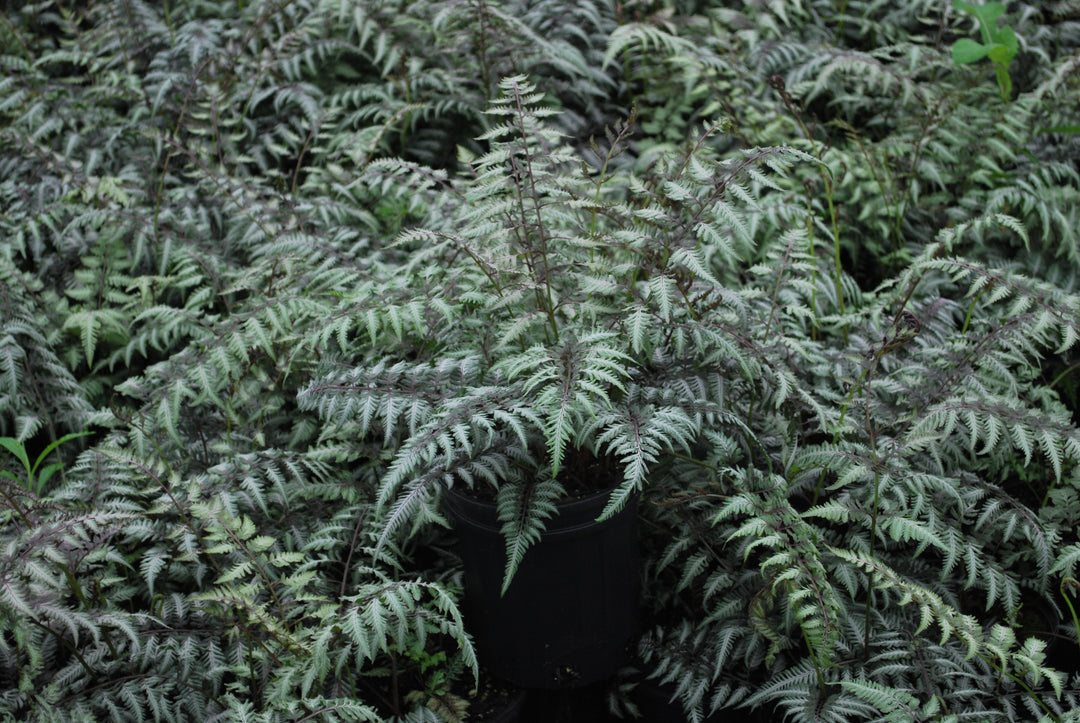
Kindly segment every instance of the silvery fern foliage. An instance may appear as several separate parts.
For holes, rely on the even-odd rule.
[[[603,517],[616,512],[648,483],[650,468],[666,454],[688,449],[704,419],[730,419],[719,400],[709,398],[709,379],[656,377],[653,372],[670,358],[681,359],[690,375],[720,355],[741,354],[723,332],[698,322],[696,315],[741,302],[733,293],[727,300],[709,266],[733,261],[750,236],[737,209],[753,204],[757,189],[775,185],[768,175],[807,157],[785,148],[756,149],[726,164],[710,156],[709,141],[715,129],[705,129],[680,158],[666,159],[648,175],[613,184],[604,163],[584,171],[547,118],[552,114],[527,78],[513,76],[502,81],[503,96],[492,103],[493,128],[479,139],[491,145],[485,155],[467,159],[473,171],[455,183],[459,199],[439,226],[406,230],[396,243],[411,249],[409,266],[445,304],[442,355],[418,366],[380,361],[374,366],[330,373],[301,393],[300,403],[329,420],[349,409],[350,433],[398,438],[399,449],[381,485],[380,503],[385,506],[384,540],[420,519],[437,518],[438,493],[443,486],[493,487],[507,538],[507,582],[553,509],[537,501],[562,495],[568,457],[580,452],[614,458],[620,470]],[[607,150],[597,149],[598,158],[614,156],[626,141],[627,127],[611,131]],[[744,361],[743,375],[752,376],[750,362]]]
[[[1067,203],[1055,212],[1037,210],[1038,200],[1076,193],[1075,165],[1023,158],[1022,145],[1046,152],[1014,113],[1053,116],[1055,109],[1037,101],[1058,70],[1030,79],[1009,113],[978,113],[948,85],[918,81],[907,69],[947,65],[915,32],[952,23],[928,7],[895,19],[881,3],[847,3],[841,14],[818,3],[774,3],[763,13],[718,11],[715,17],[757,48],[769,78],[761,80],[807,151],[829,170],[803,165],[794,169],[807,194],[800,209],[797,186],[760,200],[770,211],[757,228],[754,279],[739,290],[758,292],[736,334],[762,345],[749,356],[776,375],[761,389],[729,390],[729,410],[740,409],[746,431],[720,427],[692,460],[679,460],[655,515],[670,540],[654,560],[658,611],[692,606],[683,626],[661,625],[643,641],[642,653],[693,717],[734,705],[770,710],[794,720],[1069,720],[1076,716],[1080,678],[1054,668],[1075,653],[1076,635],[1066,604],[1075,566],[1076,529],[1053,501],[1075,498],[1077,431],[1074,412],[1064,406],[1041,367],[1075,356],[1076,297],[1069,273],[1039,279],[1014,258],[1048,257],[1071,261],[1076,249]],[[904,42],[868,52],[839,42],[828,53],[810,49],[825,31],[860,36],[888,32]],[[773,23],[797,28],[800,13],[830,19],[785,42],[762,42]],[[862,265],[869,244],[881,275],[877,288],[856,286],[846,272]],[[1021,202],[1028,173],[1053,174],[1064,174]],[[955,143],[980,129],[983,152],[961,157]],[[766,98],[744,106],[740,131],[763,116]],[[867,109],[868,77],[886,98]],[[1038,24],[1037,14],[1020,12],[1021,22]],[[1007,167],[1008,184],[991,174]],[[932,193],[933,208],[914,202]]]
[[[433,721],[402,698],[388,702],[383,695],[394,661],[408,650],[449,653],[462,679],[473,678],[477,663],[445,574],[404,568],[406,553],[394,545],[374,546],[371,484],[380,463],[377,448],[339,450],[317,444],[319,421],[295,408],[296,388],[320,354],[345,339],[334,326],[342,297],[372,282],[369,299],[385,299],[390,288],[370,273],[380,263],[370,235],[385,220],[346,194],[299,196],[304,144],[323,117],[323,92],[288,73],[330,61],[320,6],[259,3],[225,9],[195,2],[164,9],[137,3],[96,5],[83,11],[29,7],[3,19],[4,66],[14,69],[4,91],[2,220],[3,370],[0,432],[34,449],[89,426],[95,434],[87,446],[62,445],[65,469],[40,490],[20,483],[20,469],[3,460],[3,596],[0,602],[0,716],[34,720],[291,720],[308,715],[330,720],[382,720],[389,714]],[[339,465],[364,454],[363,464]],[[306,150],[323,153],[321,140]]]
[[[0,16],[0,435],[37,453],[74,432],[93,432],[50,451],[63,469],[36,487],[13,456],[0,461],[0,713],[26,720],[454,720],[454,715],[385,692],[425,683],[400,666],[437,654],[466,687],[475,680],[475,654],[455,602],[459,572],[445,547],[439,498],[446,486],[488,493],[502,518],[509,582],[584,461],[611,472],[608,515],[641,494],[647,624],[637,665],[666,684],[692,720],[728,707],[794,720],[1076,721],[1080,707],[1075,610],[1080,578],[1077,343],[1077,3],[1010,3],[1004,17],[1021,43],[1007,106],[987,64],[955,65],[948,49],[973,26],[951,3],[801,0],[606,2],[332,0],[124,3],[31,3]]]

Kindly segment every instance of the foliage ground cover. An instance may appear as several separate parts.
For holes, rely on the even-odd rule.
[[[1080,721],[1080,278],[1080,2],[947,3],[942,0],[176,0],[0,3],[0,718],[39,720],[461,721],[479,666],[459,608],[461,572],[438,500],[446,485],[488,489],[497,500],[507,542],[506,585],[566,490],[567,472],[583,454],[615,461],[618,483],[605,515],[640,491],[646,621],[634,666],[673,688],[690,721],[732,707],[787,721]],[[630,717],[634,704],[614,686],[611,707]]]

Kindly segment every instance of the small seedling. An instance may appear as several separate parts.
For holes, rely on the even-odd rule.
[[[982,39],[981,43],[968,38],[959,39],[952,46],[953,61],[958,65],[970,64],[987,57],[994,63],[995,71],[1003,102],[1010,102],[1012,85],[1008,69],[1011,62],[1018,52],[1018,42],[1015,32],[1007,25],[998,26],[998,20],[1006,11],[1005,5],[1000,2],[989,2],[977,7],[961,0],[954,0],[953,5],[957,10],[973,15],[978,20]]]
[[[25,471],[25,477],[21,479],[6,470],[0,470],[0,476],[6,477],[22,485],[29,491],[41,497],[50,478],[65,465],[61,462],[54,462],[42,468],[41,466],[45,458],[60,445],[72,439],[88,435],[91,432],[80,432],[67,434],[48,445],[38,456],[31,466],[25,445],[16,439],[9,437],[0,437],[0,445],[21,462]]]

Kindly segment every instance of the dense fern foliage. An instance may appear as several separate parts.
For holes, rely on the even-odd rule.
[[[0,36],[0,717],[24,720],[463,720],[481,669],[458,604],[461,573],[440,503],[447,486],[495,500],[506,541],[505,588],[589,460],[611,473],[607,517],[639,493],[646,626],[626,677],[662,680],[693,722],[725,707],[790,721],[1080,721],[1080,140],[1080,6],[1072,0],[1006,3],[994,31],[1016,41],[1015,57],[953,55],[958,40],[984,40],[973,5],[925,0],[647,0],[247,0],[243,2],[96,0],[86,3],[3,3]],[[633,713],[631,685],[613,684],[612,707]]]

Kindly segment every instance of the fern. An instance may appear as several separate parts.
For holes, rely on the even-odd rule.
[[[33,720],[458,720],[461,706],[425,707],[408,666],[428,656],[464,688],[476,683],[477,655],[455,601],[461,576],[441,505],[446,488],[494,500],[505,543],[504,590],[589,469],[609,496],[601,518],[632,510],[642,518],[645,631],[631,665],[665,683],[694,722],[724,708],[799,721],[907,720],[1076,721],[1080,705],[1070,593],[1080,565],[1076,207],[1077,4],[1010,2],[1006,19],[1019,41],[1008,114],[988,67],[955,64],[948,47],[971,32],[970,20],[947,3],[803,0],[744,3],[473,0],[101,2],[82,7],[35,3],[0,16],[0,431],[13,455],[0,460],[0,717]]]
[[[627,375],[625,365],[628,358],[610,345],[612,340],[610,334],[593,334],[581,339],[568,338],[564,345],[551,349],[535,346],[520,355],[503,360],[495,371],[505,371],[508,381],[512,382],[523,376],[522,393],[534,397],[533,408],[541,420],[551,462],[552,476],[557,476],[562,465],[566,447],[576,438],[576,430],[582,427],[585,419],[597,416],[599,410],[611,404],[608,389],[625,392],[623,381]]]

